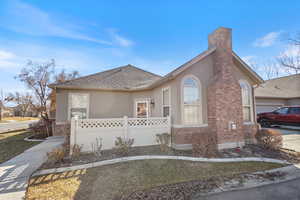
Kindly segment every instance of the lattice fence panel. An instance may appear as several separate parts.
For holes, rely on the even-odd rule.
[[[85,119],[83,120],[78,120],[78,127],[83,129],[88,128],[120,128],[124,127],[124,120],[122,119]]]

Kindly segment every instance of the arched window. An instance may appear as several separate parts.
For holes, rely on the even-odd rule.
[[[244,122],[252,122],[252,113],[253,109],[252,104],[252,89],[248,82],[241,79],[240,84],[242,96],[243,115]]]
[[[183,109],[182,113],[183,123],[186,124],[200,124],[202,123],[201,104],[200,82],[199,81],[196,77],[192,76],[188,76],[183,79],[182,84],[182,89]]]

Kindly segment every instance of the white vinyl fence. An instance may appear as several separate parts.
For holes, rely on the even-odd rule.
[[[70,145],[72,146],[76,144],[82,146],[82,151],[92,151],[92,145],[96,143],[96,139],[102,138],[102,149],[112,149],[115,145],[115,141],[117,137],[121,137],[126,139],[133,138],[134,142],[133,146],[142,146],[153,145],[157,144],[156,139],[156,134],[167,133],[171,134],[171,124],[170,117],[150,118],[127,118],[126,116],[123,118],[101,119],[72,119],[71,124],[71,128]]]

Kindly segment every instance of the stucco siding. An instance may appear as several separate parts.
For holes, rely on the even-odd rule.
[[[56,95],[56,121],[59,122],[63,122],[67,120],[68,108],[68,97],[67,93],[61,90],[57,90]]]
[[[177,124],[181,124],[182,126],[182,114],[181,110],[182,102],[182,81],[185,76],[191,75],[195,76],[199,79],[201,86],[201,90],[202,118],[203,124],[206,124],[208,120],[207,115],[207,89],[210,82],[213,76],[212,56],[207,56],[206,58],[192,65],[191,67],[184,71],[175,78],[172,85],[174,89],[172,91],[173,95],[172,96],[172,100],[174,100],[174,107],[173,105],[174,110],[173,115],[174,113],[174,123]]]

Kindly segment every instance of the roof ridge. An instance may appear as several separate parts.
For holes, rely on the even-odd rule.
[[[69,80],[67,80],[63,82],[59,83],[53,83],[48,85],[54,85],[67,83],[69,82],[78,80],[91,77],[94,76],[96,76],[102,73],[108,72],[112,71],[119,70],[122,68],[128,66],[127,65],[123,66],[122,66],[114,68],[99,72],[83,76]]]
[[[295,76],[300,76],[300,73],[296,73],[298,74],[293,74],[284,76],[278,77],[264,81],[267,82],[275,80],[287,78]]]
[[[128,67],[126,66],[131,67],[132,67],[136,69],[144,72],[150,74],[161,78],[162,76],[148,71],[135,66],[131,64],[127,64],[127,65],[123,67]]]

